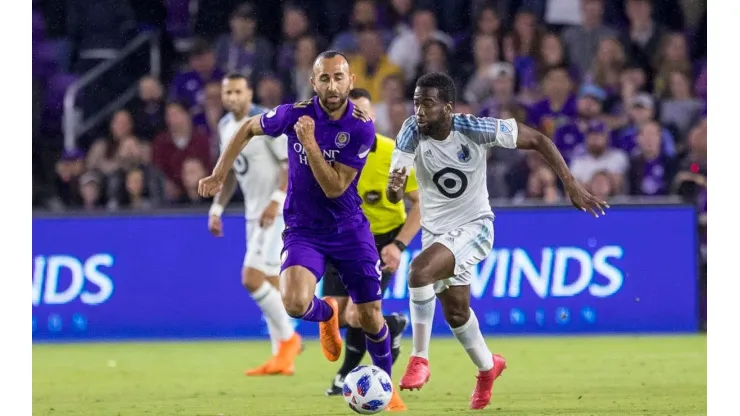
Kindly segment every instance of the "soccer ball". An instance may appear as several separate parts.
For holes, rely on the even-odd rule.
[[[345,378],[343,386],[343,395],[350,408],[357,413],[364,414],[373,414],[381,412],[387,407],[391,400],[393,389],[391,378],[386,372],[378,367],[371,365],[355,367]]]

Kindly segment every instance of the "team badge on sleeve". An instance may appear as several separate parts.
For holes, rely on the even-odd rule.
[[[335,145],[340,149],[345,147],[349,142],[350,138],[349,133],[343,132],[339,132],[341,133],[338,133],[335,139]]]

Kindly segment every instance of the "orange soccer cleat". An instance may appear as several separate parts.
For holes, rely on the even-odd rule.
[[[422,357],[415,356],[411,356],[405,372],[399,383],[399,388],[402,390],[419,390],[430,380],[430,372],[428,360]]]
[[[268,374],[281,375],[293,375],[294,371],[294,365],[296,357],[302,352],[302,340],[298,333],[294,333],[292,337],[285,341],[281,341],[277,354],[265,366],[265,370]]]
[[[274,359],[274,357],[273,357],[264,364],[258,367],[251,369],[245,371],[245,375],[250,376],[266,376],[271,374],[271,373],[267,371],[268,367]]]
[[[502,356],[495,354],[493,355],[494,367],[487,371],[479,371],[475,388],[470,400],[470,409],[483,409],[490,403],[494,381],[498,378],[506,367],[506,362]]]
[[[398,391],[398,389],[394,388],[392,397],[390,402],[385,410],[389,412],[397,412],[404,411],[408,410],[407,406],[406,406],[401,397]]]
[[[319,333],[322,352],[329,361],[334,362],[338,360],[341,354],[342,348],[342,339],[338,323],[338,302],[332,297],[327,296],[322,299],[333,309],[333,315],[328,321],[319,323]]]

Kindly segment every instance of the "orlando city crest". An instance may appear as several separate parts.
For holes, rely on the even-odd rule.
[[[349,133],[343,132],[339,132],[341,133],[338,133],[335,139],[335,145],[340,149],[346,146],[349,142],[350,138]]]

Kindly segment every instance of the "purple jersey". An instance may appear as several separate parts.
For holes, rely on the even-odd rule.
[[[354,105],[349,101],[345,114],[339,120],[330,120],[325,111],[321,108],[317,96],[312,99],[292,104],[280,105],[261,117],[261,126],[266,135],[276,137],[286,133],[288,140],[288,181],[287,196],[284,207],[284,216],[287,227],[311,230],[315,234],[341,233],[345,231],[354,230],[366,221],[360,207],[362,202],[357,190],[358,175],[366,163],[366,159],[375,139],[375,130],[372,122],[359,119],[354,114]],[[306,153],[294,130],[295,123],[302,116],[308,116],[315,120],[315,138],[326,160],[332,163],[336,162],[358,170],[358,174],[343,194],[335,199],[327,198],[316,179],[308,163]]]

